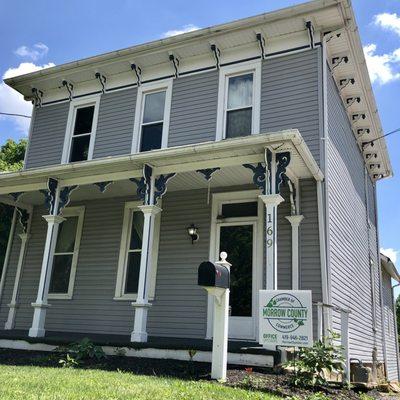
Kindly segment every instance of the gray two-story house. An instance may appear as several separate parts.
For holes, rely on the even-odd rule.
[[[390,276],[398,278],[392,269],[381,269],[377,223],[376,182],[392,174],[382,130],[350,1],[320,0],[92,57],[6,80],[9,85],[34,104],[24,171],[0,175],[0,201],[16,207],[0,284],[0,346],[46,349],[87,336],[112,353],[114,347],[127,346],[127,355],[188,359],[187,349],[197,349],[194,360],[209,360],[213,318],[212,298],[197,283],[197,267],[204,260],[218,261],[220,251],[226,251],[232,265],[229,328],[229,362],[270,365],[279,361],[277,349],[258,351],[258,293],[260,289],[304,289],[313,291],[315,340],[331,329],[341,332],[347,359],[357,358],[383,372],[391,380],[398,380],[397,336],[392,312],[384,314],[385,294],[391,293]]]

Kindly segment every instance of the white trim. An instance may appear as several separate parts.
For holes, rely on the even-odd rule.
[[[76,272],[78,261],[80,245],[82,234],[85,209],[83,205],[78,207],[74,207],[66,208],[63,212],[62,216],[65,218],[72,217],[78,217],[78,221],[77,225],[73,255],[71,267],[70,276],[67,293],[48,293],[48,299],[64,299],[68,300],[72,299],[74,289]],[[53,252],[53,259],[55,255],[60,255],[63,253],[59,253]],[[54,262],[53,265],[54,268]]]
[[[250,61],[230,66],[222,67],[219,74],[218,100],[217,117],[216,141],[221,140],[226,138],[226,125],[227,103],[229,80],[230,77],[234,76],[243,75],[249,73],[253,73],[253,87],[252,110],[252,125],[251,134],[256,134],[260,133],[260,112],[261,90],[261,58],[260,60]]]
[[[165,90],[166,94],[165,99],[163,125],[161,149],[168,147],[168,141],[170,117],[172,93],[173,78],[169,78],[161,81],[146,84],[142,84],[137,91],[137,95],[135,111],[135,117],[131,153],[134,154],[140,152],[140,146],[142,125],[144,109],[146,94],[157,92]]]
[[[137,299],[137,294],[125,294],[124,292],[127,264],[128,244],[130,240],[131,227],[133,210],[141,212],[139,207],[143,204],[139,201],[131,201],[125,203],[119,254],[115,293],[113,300],[120,301],[133,301]],[[149,284],[149,299],[154,301],[155,295],[155,291],[157,272],[160,229],[161,215],[157,214],[155,217],[153,244],[151,248],[152,253],[151,258],[152,262],[151,277]]]
[[[73,99],[70,103],[69,111],[65,136],[62,155],[62,159],[61,163],[64,164],[69,163],[73,133],[73,130],[75,125],[76,113],[77,109],[94,105],[94,111],[92,125],[92,129],[90,133],[90,141],[88,155],[88,159],[83,161],[92,160],[93,156],[96,135],[100,102],[101,97],[101,93],[93,95],[80,99]]]
[[[216,193],[212,194],[211,224],[210,225],[210,236],[209,259],[213,261],[218,259],[217,247],[219,243],[218,233],[217,235],[218,227],[222,223],[242,223],[256,224],[256,238],[253,252],[255,256],[254,265],[256,269],[253,273],[253,288],[256,292],[253,295],[253,308],[255,303],[254,313],[257,308],[258,300],[258,291],[262,289],[263,275],[263,245],[260,239],[263,235],[263,221],[264,209],[263,204],[258,197],[261,192],[258,190],[245,190],[241,191]],[[218,223],[217,217],[223,204],[230,203],[251,202],[256,201],[258,205],[257,210],[258,214],[257,217],[226,218],[223,222]],[[212,339],[213,329],[213,296],[208,294],[207,313],[207,322],[206,339]],[[255,340],[258,340],[257,334],[258,330],[258,320],[254,315],[253,320],[254,324]]]
[[[23,170],[27,169],[26,168],[26,163],[28,159],[28,155],[30,146],[33,129],[35,121],[36,113],[36,108],[37,107],[33,106],[31,116],[29,129],[28,140],[27,145],[25,151],[23,165]]]

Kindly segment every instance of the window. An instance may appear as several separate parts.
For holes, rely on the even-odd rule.
[[[72,207],[63,211],[63,216],[66,220],[60,224],[57,239],[53,260],[52,272],[50,281],[49,292],[49,298],[57,298],[68,299],[72,298],[76,270],[83,223],[84,207]]]
[[[260,92],[261,70],[261,61],[249,62],[238,65],[221,68],[220,72],[217,126],[217,132],[216,136],[217,140],[246,136],[260,132]]]
[[[129,202],[125,204],[125,208],[120,249],[116,289],[115,296],[115,300],[135,300],[137,294],[139,278],[142,248],[144,217],[142,211],[137,207],[142,204],[138,202]],[[160,223],[160,215],[155,215],[154,234],[154,240],[153,244],[150,248],[152,252],[151,258],[152,262],[150,286],[149,287],[149,297],[154,299],[158,250],[158,246]]]
[[[92,159],[93,153],[98,114],[100,96],[96,96],[96,97],[89,99],[74,100],[71,102],[67,127],[66,139],[64,144],[63,159],[63,163],[84,161]]]
[[[168,137],[170,107],[171,105],[172,79],[161,83],[141,85],[138,91],[138,95],[135,114],[134,138],[132,152],[143,152],[167,147]]]

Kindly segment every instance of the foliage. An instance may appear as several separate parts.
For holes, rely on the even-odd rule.
[[[301,348],[296,359],[290,360],[286,365],[293,368],[294,372],[291,377],[291,383],[295,386],[326,386],[328,383],[323,372],[327,371],[331,373],[343,373],[344,369],[344,359],[342,355],[343,347],[335,344],[335,341],[340,337],[338,334],[331,332],[329,336],[315,342],[313,346],[309,348]]]
[[[125,348],[121,347],[117,347],[114,352],[115,356],[121,357],[126,356],[126,352],[127,353]]]
[[[207,381],[195,381],[153,376],[137,375],[131,373],[111,371],[106,371],[95,369],[49,368],[30,366],[12,366],[0,365],[0,381],[7,384],[0,384],[0,399],[27,400],[79,400],[83,399],[122,400],[130,399],[141,400],[153,400],[157,399],[170,400],[180,399],[185,400],[203,400],[207,399],[220,400],[278,400],[282,398],[257,391],[250,391],[237,388],[233,388]]]
[[[306,400],[329,400],[329,398],[324,394],[320,392],[318,392],[308,397],[307,398]],[[292,397],[288,400],[301,400],[300,397],[294,396],[295,397]]]
[[[22,169],[25,152],[27,145],[27,139],[21,139],[18,143],[11,139],[8,139],[6,143],[0,148],[0,171],[17,171]]]
[[[76,359],[69,354],[66,354],[66,357],[62,359],[59,360],[59,364],[64,368],[74,368],[79,366],[80,364]]]
[[[99,361],[105,358],[106,356],[102,348],[102,347],[96,345],[88,338],[84,338],[79,342],[73,343],[69,348],[69,354],[74,357],[78,362],[90,360],[94,360]]]

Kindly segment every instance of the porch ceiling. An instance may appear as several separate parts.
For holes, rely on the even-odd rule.
[[[225,140],[218,142],[209,142],[196,145],[177,147],[119,157],[98,159],[82,163],[58,165],[44,168],[33,169],[15,173],[0,174],[0,201],[10,201],[9,193],[23,192],[22,201],[32,205],[42,203],[44,197],[37,191],[46,188],[48,177],[59,179],[61,187],[76,185],[80,185],[80,189],[74,192],[74,200],[102,197],[107,196],[112,197],[130,195],[136,192],[136,186],[127,179],[141,177],[144,164],[150,164],[153,168],[155,176],[174,172],[178,174],[168,184],[168,191],[185,190],[208,187],[205,179],[195,170],[220,166],[221,170],[215,173],[211,181],[211,187],[240,185],[252,183],[252,172],[242,167],[242,164],[264,162],[265,148],[281,152],[290,151],[292,158],[289,168],[292,175],[300,179],[309,178],[322,179],[322,174],[318,166],[304,142],[298,130],[288,130],[279,132]],[[108,181],[114,182],[105,193],[101,194],[93,183]]]

